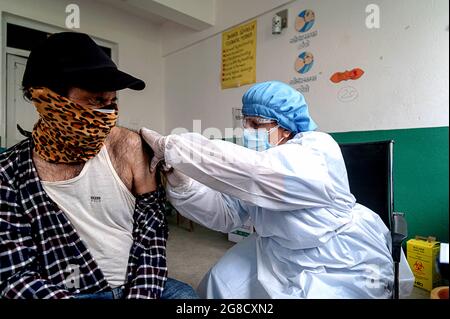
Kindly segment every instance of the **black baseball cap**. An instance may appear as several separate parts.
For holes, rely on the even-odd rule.
[[[62,86],[79,88],[94,92],[116,91],[128,88],[134,90],[142,90],[146,87],[145,82],[131,75],[119,70],[116,65],[111,59],[87,34],[72,32],[63,32],[52,35],[31,51],[27,64],[22,84],[24,88],[41,86],[46,87]]]

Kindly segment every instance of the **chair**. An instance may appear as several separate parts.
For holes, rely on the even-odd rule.
[[[172,215],[174,212],[176,215],[176,223],[179,228],[182,221],[187,221],[189,224],[189,228],[187,229],[189,232],[193,232],[194,230],[194,222],[182,216],[172,205],[168,200],[165,205],[166,211],[166,215]]]
[[[190,220],[184,217],[178,212],[176,212],[177,216],[177,226],[180,226],[181,219],[187,220],[189,224],[188,232],[189,230],[189,232],[193,232],[194,230],[194,225],[193,221]]]
[[[402,249],[402,243],[407,237],[407,224],[403,213],[395,213],[394,206],[393,171],[393,159],[394,141],[382,141],[377,142],[350,144],[340,144],[341,149],[347,170],[350,189],[352,193],[356,198],[357,202],[367,207],[377,213],[391,232],[392,240],[392,255],[394,263],[394,290],[393,299],[399,299],[399,267]]]

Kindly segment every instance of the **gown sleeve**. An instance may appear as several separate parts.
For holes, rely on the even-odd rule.
[[[225,233],[228,233],[240,227],[248,220],[249,216],[247,209],[244,204],[239,201],[192,180],[189,187],[178,188],[169,186],[167,188],[167,195],[170,202],[177,210],[180,214],[189,219],[208,228]]]
[[[250,205],[261,207],[274,211],[286,211],[310,208],[316,208],[332,206],[336,195],[325,158],[321,151],[295,143],[287,144],[276,147],[264,152],[257,152],[232,143],[204,138],[201,134],[187,133],[187,134],[169,136],[166,143],[165,159],[167,164],[216,192],[214,196],[219,197],[219,193],[225,194]]]

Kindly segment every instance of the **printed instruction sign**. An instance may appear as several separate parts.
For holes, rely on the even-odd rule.
[[[257,21],[255,20],[249,23],[244,24],[223,33],[222,36],[222,89],[234,88],[249,84],[256,83],[256,45]]]

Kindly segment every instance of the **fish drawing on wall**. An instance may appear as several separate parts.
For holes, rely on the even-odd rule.
[[[337,84],[343,81],[353,80],[357,80],[363,76],[365,72],[361,69],[359,68],[355,68],[355,69],[348,71],[341,72],[337,72],[332,75],[330,79],[330,81]]]

